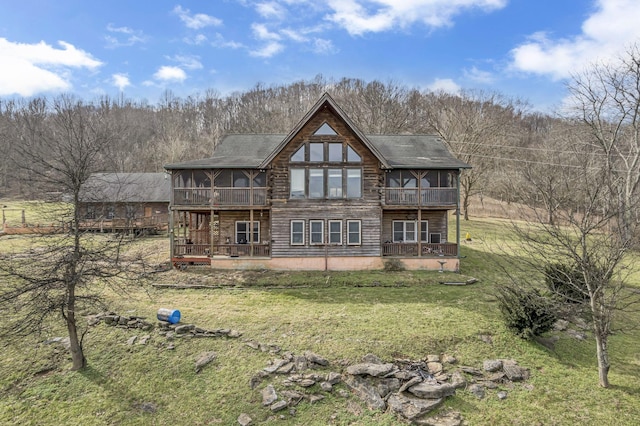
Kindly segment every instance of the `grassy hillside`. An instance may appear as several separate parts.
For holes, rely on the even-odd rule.
[[[354,396],[344,397],[337,390],[318,403],[301,402],[294,415],[286,411],[274,415],[261,405],[260,390],[267,382],[252,390],[248,382],[277,355],[247,347],[246,340],[279,347],[298,355],[309,349],[332,361],[328,370],[338,371],[343,363],[356,361],[370,352],[389,362],[397,357],[418,360],[429,354],[448,354],[457,357],[459,364],[480,367],[485,359],[512,358],[532,372],[527,384],[489,391],[481,401],[467,391],[458,391],[440,410],[458,410],[471,425],[534,424],[634,425],[640,420],[640,374],[639,331],[616,335],[611,340],[611,390],[598,388],[593,338],[580,341],[562,332],[553,350],[512,336],[502,324],[492,290],[506,278],[497,264],[514,267],[518,257],[493,254],[492,248],[511,238],[505,221],[485,219],[462,223],[462,236],[469,232],[474,240],[463,245],[462,276],[432,272],[273,273],[225,274],[215,271],[172,271],[156,275],[155,284],[188,283],[213,286],[209,289],[132,288],[127,296],[107,294],[112,310],[123,315],[141,315],[153,320],[159,307],[180,309],[183,323],[191,323],[207,329],[228,328],[243,332],[240,338],[174,339],[175,349],[168,349],[166,339],[153,330],[148,344],[127,345],[127,340],[146,332],[120,329],[100,324],[90,328],[85,338],[89,366],[84,372],[69,372],[69,358],[59,346],[42,344],[47,339],[65,334],[55,323],[42,335],[18,341],[1,341],[3,361],[0,365],[0,424],[66,425],[234,425],[240,412],[249,414],[257,424],[306,425],[404,425],[391,413],[371,412]],[[195,356],[205,351],[216,351],[217,359],[196,375],[194,368]],[[451,281],[475,277],[481,281],[471,286],[444,286],[437,283],[444,278]],[[164,239],[146,240],[149,250],[169,250]],[[0,237],[0,251],[19,243],[17,238]],[[496,396],[497,390],[507,390],[508,398],[500,401]],[[640,324],[640,314],[633,320]]]

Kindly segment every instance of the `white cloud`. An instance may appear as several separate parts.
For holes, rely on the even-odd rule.
[[[452,25],[452,18],[466,9],[479,9],[487,11],[499,9],[506,6],[508,0],[370,0],[329,0],[328,4],[332,11],[326,18],[342,27],[353,35],[361,35],[368,32],[379,32],[394,29],[399,27],[405,28],[416,23],[422,23],[433,29]]]
[[[182,68],[190,69],[193,70],[198,69],[202,69],[203,65],[200,61],[200,56],[182,55],[176,55],[173,57],[166,57],[171,60],[179,63]]]
[[[338,50],[334,45],[331,40],[316,38],[313,44],[314,48],[313,49],[315,53],[326,55],[336,53]]]
[[[483,84],[491,84],[495,82],[495,76],[490,72],[481,70],[474,66],[469,70],[464,70],[465,77],[475,82]]]
[[[596,10],[583,24],[581,33],[572,37],[557,39],[553,39],[552,35],[542,32],[536,33],[530,36],[529,41],[513,49],[511,53],[512,59],[511,68],[520,71],[549,75],[556,80],[568,77],[574,72],[585,66],[598,60],[606,60],[618,55],[631,44],[640,39],[640,10],[637,0],[598,0]]]
[[[457,94],[461,91],[461,87],[451,79],[435,79],[434,82],[427,86],[428,89],[434,92],[444,92],[453,94]]]
[[[0,95],[6,95],[17,94],[21,96],[31,96],[40,92],[69,90],[71,86],[69,80],[72,75],[68,72],[73,68],[86,68],[92,70],[97,68],[103,64],[91,55],[64,41],[58,41],[62,49],[57,49],[43,42],[35,44],[27,44],[11,42],[4,38],[0,38],[0,85]]]
[[[104,37],[107,42],[107,48],[114,48],[126,46],[131,46],[138,43],[145,43],[148,41],[148,37],[141,31],[132,29],[128,27],[117,27],[110,23],[109,22],[106,29],[110,34]],[[117,37],[122,35],[122,38]]]
[[[127,74],[122,73],[112,74],[112,85],[116,86],[121,91],[122,91],[127,87],[131,85],[130,80]]]
[[[218,26],[222,24],[222,20],[212,16],[200,13],[195,14],[191,14],[190,9],[184,9],[179,5],[172,10],[188,28],[195,29],[200,29],[209,26]]]
[[[193,37],[187,37],[183,38],[183,40],[186,44],[195,45],[201,45],[207,42],[208,38],[204,35],[202,34],[198,34]]]
[[[157,72],[153,75],[154,79],[159,80],[165,82],[172,82],[170,81],[179,82],[183,82],[187,77],[185,71],[178,67],[172,66],[161,66]]]
[[[285,48],[282,44],[276,41],[273,41],[268,43],[258,50],[254,50],[250,51],[250,55],[256,57],[269,58],[281,52]]]
[[[260,16],[266,19],[273,19],[282,20],[286,15],[286,10],[283,6],[273,0],[268,2],[264,2],[256,4],[256,10]]]
[[[282,38],[279,34],[272,32],[267,29],[266,25],[262,24],[254,23],[251,27],[255,37],[260,40],[279,40]]]

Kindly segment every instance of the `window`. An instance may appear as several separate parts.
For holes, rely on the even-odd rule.
[[[355,151],[351,146],[347,145],[347,162],[361,162],[361,159],[360,155],[355,152]]]
[[[348,245],[361,245],[361,222],[358,220],[348,220],[347,223],[347,241]]]
[[[90,204],[86,206],[86,213],[85,218],[88,219],[95,219],[96,217],[96,213],[95,206]]]
[[[237,221],[236,224],[236,235],[235,244],[245,244],[251,242],[260,242],[259,227],[259,222],[255,221],[253,223],[253,240],[250,239],[251,236],[249,231],[250,225],[250,221]]]
[[[309,169],[309,198],[324,198],[324,169]]]
[[[304,245],[304,228],[305,222],[302,220],[291,220],[291,226],[290,233],[291,245]]]
[[[305,169],[297,169],[291,169],[290,174],[291,174],[290,191],[290,198],[305,198]]]
[[[309,227],[310,239],[309,237],[310,244],[324,244],[324,220],[309,220]]]
[[[441,234],[439,233],[431,233],[430,236],[430,242],[436,244],[440,244],[441,242]]]
[[[342,245],[342,220],[331,220],[328,222],[329,230],[329,244]]]
[[[343,147],[342,143],[328,143],[328,161],[331,162],[342,162],[343,160]]]
[[[112,205],[108,205],[106,211],[106,219],[114,219],[115,217],[115,206]]]
[[[347,198],[360,198],[362,195],[362,173],[361,169],[347,169]]]
[[[318,129],[314,134],[314,136],[321,136],[325,135],[330,136],[336,136],[337,134],[333,128],[327,123],[325,121]]]
[[[291,157],[291,161],[294,162],[304,162],[305,160],[305,145],[302,145]]]
[[[324,159],[324,143],[309,143],[309,161],[312,162],[322,162]]]
[[[393,221],[392,225],[393,231],[393,242],[417,242],[417,221],[413,220],[406,221]],[[428,242],[428,221],[425,220],[420,223],[420,242]]]
[[[328,198],[342,198],[343,192],[343,169],[328,169]]]
[[[428,221],[421,221],[420,236],[420,241],[423,242],[429,242],[428,235]]]

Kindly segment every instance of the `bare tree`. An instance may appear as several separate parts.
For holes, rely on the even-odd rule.
[[[432,129],[440,136],[457,158],[473,166],[472,169],[464,171],[460,178],[462,205],[465,220],[469,220],[469,209],[471,198],[481,192],[485,186],[485,179],[496,162],[503,147],[508,147],[514,130],[513,125],[520,116],[525,105],[518,101],[508,99],[494,93],[474,92],[464,92],[459,95],[453,95],[445,93],[437,93],[425,98],[426,119]]]
[[[614,318],[618,320],[620,325],[627,325],[622,317],[638,303],[638,295],[626,285],[631,271],[626,260],[632,248],[630,239],[624,237],[627,224],[622,223],[626,214],[620,208],[631,209],[637,207],[610,202],[620,196],[609,184],[609,173],[603,166],[602,156],[585,151],[585,146],[578,141],[573,144],[573,155],[565,157],[565,168],[572,172],[564,174],[565,183],[571,190],[569,195],[562,199],[562,204],[555,212],[555,221],[548,221],[542,212],[536,222],[520,225],[514,224],[515,232],[522,244],[518,250],[527,254],[522,258],[529,271],[537,271],[537,274],[523,274],[529,281],[528,286],[536,286],[535,278],[562,283],[560,287],[549,287],[562,299],[564,311],[574,315],[582,312],[591,323],[595,339],[599,384],[604,387],[609,387],[608,373],[610,368],[608,339],[616,329]],[[548,193],[555,190],[530,179],[531,192],[537,192],[548,198],[556,198]]]
[[[575,74],[568,85],[571,96],[569,103],[574,117],[581,121],[589,128],[591,137],[584,142],[591,144],[605,159],[603,166],[608,174],[608,184],[616,188],[618,209],[621,216],[624,238],[631,238],[631,228],[638,219],[638,211],[629,208],[637,196],[640,183],[640,48],[637,44],[632,46],[622,55],[612,62],[595,63],[580,73]]]
[[[53,214],[58,222],[57,233],[42,233],[35,242],[37,246],[24,253],[3,253],[0,257],[0,275],[3,285],[0,291],[0,309],[11,314],[12,321],[6,321],[4,332],[18,335],[37,332],[49,317],[59,315],[64,322],[69,336],[72,370],[82,369],[86,363],[83,348],[83,333],[78,322],[78,314],[90,304],[100,304],[102,300],[97,290],[108,284],[118,285],[144,271],[138,258],[131,259],[123,254],[122,239],[107,239],[85,234],[80,226],[81,219],[79,206],[80,194],[91,173],[101,168],[117,135],[117,128],[107,118],[103,109],[63,96],[50,102],[41,98],[35,99],[15,111],[12,121],[19,139],[15,141],[14,167],[21,171],[20,178],[41,194],[47,191],[60,191],[71,200]]]

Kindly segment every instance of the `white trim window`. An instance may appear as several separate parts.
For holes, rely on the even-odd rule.
[[[290,227],[290,245],[304,245],[305,243],[304,235],[305,221],[303,220],[291,220]]]
[[[393,242],[398,243],[402,242],[413,243],[417,242],[417,220],[408,220],[404,221],[400,220],[392,221],[393,237]],[[420,241],[425,243],[428,242],[428,220],[422,220],[420,228]]]
[[[319,245],[324,243],[324,220],[309,220],[309,241],[311,245]]]
[[[342,245],[342,220],[329,220],[328,222],[329,244],[336,245]]]
[[[347,220],[347,245],[361,245],[361,220]]]
[[[260,240],[260,225],[259,221],[253,221],[253,240],[250,240],[250,235],[249,231],[250,223],[249,221],[237,221],[235,224],[235,236],[236,234],[235,243],[238,244],[245,244],[251,242],[258,243]]]

